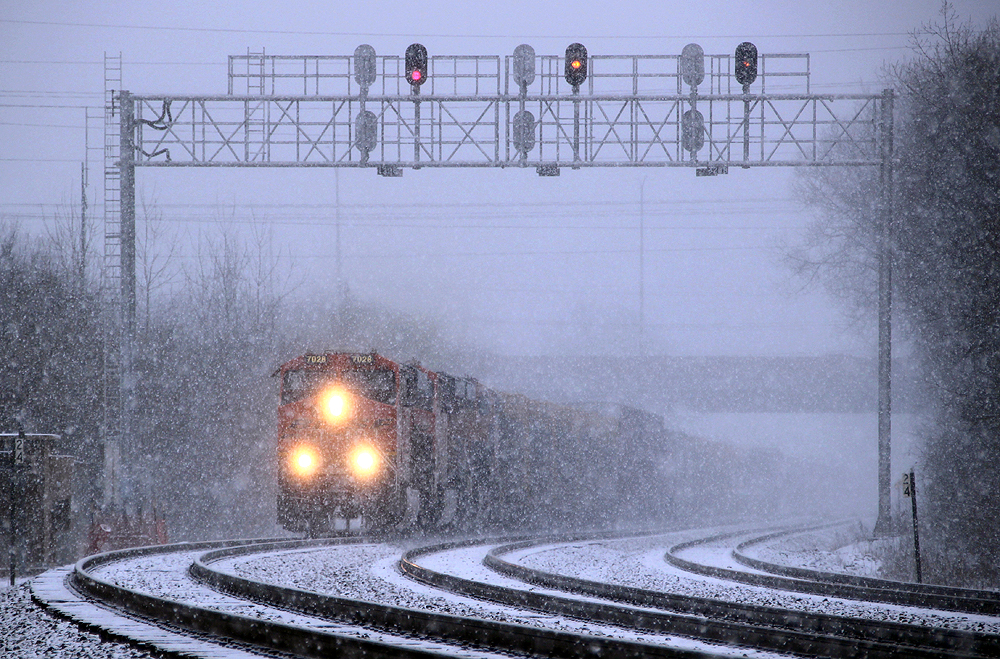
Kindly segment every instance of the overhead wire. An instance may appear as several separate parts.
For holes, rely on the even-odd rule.
[[[696,323],[647,321],[643,324],[648,327],[656,327],[670,329],[698,329],[741,330],[751,328],[768,328],[783,329],[813,327],[838,327],[837,321],[800,322],[742,323]],[[469,316],[463,317],[462,321],[482,324],[564,326],[579,326],[580,321],[575,319],[557,320],[551,320],[519,317],[515,318]],[[632,329],[638,324],[634,321],[617,323],[600,320],[591,325],[598,329],[607,329],[611,328]]]
[[[554,230],[573,231],[614,231],[639,229],[635,222],[607,224],[557,223],[512,223],[509,218],[514,215],[523,220],[542,218],[550,220],[562,217],[578,219],[572,209],[557,213],[529,213],[521,212],[471,213],[460,219],[440,217],[417,223],[406,220],[425,219],[426,215],[415,211],[405,212],[401,208],[401,212],[368,212],[355,216],[342,213],[340,226],[345,229],[406,229],[429,230],[546,231]],[[326,227],[336,226],[338,221],[326,215],[293,215],[285,213],[281,218],[258,217],[254,218],[237,218],[206,215],[166,215],[150,217],[154,221],[165,223],[235,226],[275,225],[279,226]],[[783,228],[788,225],[770,223],[749,225],[705,224],[663,225],[647,224],[646,231],[753,231]],[[55,205],[54,210],[7,211],[2,214],[14,218],[46,220],[73,207]],[[801,208],[764,208],[753,209],[755,213],[767,215],[796,215],[802,212]],[[647,219],[682,217],[691,213],[679,210],[645,211]],[[738,212],[747,212],[745,207],[741,209],[700,209],[697,215],[729,217]],[[492,217],[506,222],[502,224],[487,221]],[[623,205],[623,208],[634,208],[634,205]],[[473,219],[487,220],[477,224]]]
[[[734,38],[838,38],[910,36],[916,32],[846,32],[786,34],[694,35],[611,35],[603,34],[593,35],[523,34],[517,35],[442,33],[426,33],[415,31],[400,33],[365,31],[333,31],[206,27],[126,24],[34,20],[24,19],[0,19],[0,23],[62,27],[109,29],[149,30],[158,31],[206,33],[257,34],[301,36],[359,36],[404,37],[469,38],[479,39],[490,38],[539,38],[629,40],[644,40]]]

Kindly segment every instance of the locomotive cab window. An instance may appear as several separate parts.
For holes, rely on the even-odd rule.
[[[427,374],[424,371],[417,369],[417,376],[418,406],[424,409],[431,409],[433,398],[433,385]]]
[[[456,402],[456,380],[452,377],[444,375],[439,375],[438,382],[438,389],[439,403],[443,409],[449,412],[454,411]]]
[[[430,410],[432,405],[433,395],[433,386],[427,374],[421,370],[410,366],[400,368],[403,391],[405,392],[402,401],[404,406]]]
[[[390,405],[395,403],[396,389],[395,373],[391,370],[356,370],[352,371],[345,371],[342,375],[342,380],[349,389],[365,397],[381,403]]]
[[[304,399],[311,395],[325,382],[330,378],[329,374],[321,371],[299,370],[292,370],[285,373],[282,389],[281,404],[289,404]]]
[[[350,370],[342,373],[341,381],[348,389],[361,396],[386,404],[395,404],[396,384],[394,371],[388,370]],[[302,400],[314,394],[325,386],[337,381],[333,373],[329,371],[298,370],[285,372],[281,402],[287,404]]]

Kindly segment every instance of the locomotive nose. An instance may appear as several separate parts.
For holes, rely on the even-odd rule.
[[[320,397],[320,409],[324,417],[328,423],[341,423],[350,416],[351,406],[350,396],[342,389],[337,388],[324,391]]]

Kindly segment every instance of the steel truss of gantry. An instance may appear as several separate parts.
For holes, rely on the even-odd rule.
[[[680,55],[598,55],[587,58],[583,84],[571,84],[567,57],[536,54],[526,45],[507,56],[433,56],[426,59],[426,70],[417,85],[410,78],[405,56],[376,56],[371,46],[360,46],[352,56],[275,56],[261,52],[229,57],[227,94],[214,95],[114,93],[110,105],[119,109],[117,127],[106,123],[119,152],[114,164],[118,176],[106,176],[106,199],[120,200],[114,216],[114,253],[106,256],[105,272],[116,280],[121,333],[121,371],[130,368],[135,321],[135,167],[367,167],[384,176],[400,176],[406,168],[534,168],[542,176],[560,175],[561,170],[604,167],[688,167],[700,175],[728,174],[730,168],[825,166],[870,166],[879,168],[880,283],[879,362],[879,529],[889,524],[889,480],[892,174],[893,91],[876,94],[814,94],[810,88],[810,57],[805,54],[760,54],[751,84],[740,84],[734,72],[739,55],[706,55],[693,43]],[[117,374],[121,395],[106,397],[112,403],[106,428],[125,433],[135,379]]]
[[[813,165],[876,165],[879,161],[875,130],[858,130],[860,124],[876,120],[884,95],[810,95],[807,55],[779,54],[760,56],[759,93],[743,94],[731,75],[732,55],[707,56],[703,79],[695,86],[684,83],[680,56],[598,56],[590,58],[585,89],[571,87],[563,77],[561,56],[535,56],[535,69],[518,75],[514,57],[480,56],[431,57],[426,85],[419,87],[406,83],[401,56],[376,57],[372,82],[362,85],[355,56],[304,57],[252,55],[231,57],[228,95],[134,95],[122,92],[122,105],[133,106],[134,166],[297,167],[370,167],[386,175],[417,167],[535,167],[544,175],[565,167],[739,167]],[[684,133],[698,132],[686,143]]]

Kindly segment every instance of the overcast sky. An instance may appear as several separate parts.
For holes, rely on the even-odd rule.
[[[637,343],[640,184],[645,180],[646,333],[649,350],[667,354],[818,354],[838,352],[875,356],[872,338],[844,328],[837,305],[820,291],[797,293],[775,245],[794,241],[810,218],[790,190],[791,170],[738,170],[716,178],[696,178],[692,170],[564,170],[559,178],[540,178],[531,170],[407,170],[401,179],[381,179],[374,171],[350,169],[339,172],[345,278],[356,295],[395,307],[437,313],[476,345],[508,354],[635,351]],[[688,42],[698,42],[708,54],[730,53],[739,41],[753,40],[761,52],[809,53],[814,92],[879,92],[882,63],[906,57],[910,32],[940,16],[936,0],[887,3],[875,13],[871,2],[529,2],[473,3],[105,2],[0,2],[0,216],[20,216],[28,231],[41,231],[42,218],[79,199],[79,166],[85,155],[85,107],[90,107],[90,145],[100,147],[104,53],[122,53],[124,87],[136,93],[225,94],[227,56],[265,49],[268,54],[350,55],[359,43],[371,43],[379,54],[399,54],[417,40],[433,55],[507,55],[520,43],[532,44],[538,54],[561,54],[570,41],[582,41],[592,54],[677,54]],[[182,247],[180,259],[195,259],[192,241],[218,235],[218,206],[250,212],[265,220],[285,247],[288,267],[312,283],[313,296],[331,292],[334,273],[334,170],[235,171],[139,169],[138,192],[159,207]],[[981,0],[954,2],[958,16],[982,25],[997,10]],[[92,152],[89,197],[97,203],[103,195],[99,151]]]

